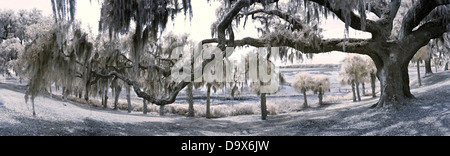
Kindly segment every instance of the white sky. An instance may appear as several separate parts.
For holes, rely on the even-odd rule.
[[[194,15],[192,20],[186,19],[183,14],[179,14],[174,21],[175,21],[175,26],[170,21],[166,29],[166,32],[172,31],[176,34],[188,33],[194,41],[211,38],[211,24],[217,20],[215,13],[215,9],[222,4],[212,1],[211,4],[202,1],[196,0],[192,2],[193,13]],[[77,13],[76,18],[82,21],[83,27],[87,28],[89,25],[95,34],[98,30],[98,23],[100,16],[100,6],[97,0],[92,0],[92,3],[88,0],[77,0]],[[50,0],[0,0],[0,9],[10,9],[15,10],[36,8],[43,11],[45,15],[52,15],[51,3]],[[344,23],[338,20],[333,20],[331,19],[326,21],[322,25],[323,31],[322,35],[326,38],[344,38]],[[313,60],[306,61],[306,63],[339,63],[347,55],[343,53],[334,53],[315,55]],[[234,30],[237,31],[241,31],[241,33],[236,33],[236,37],[237,39],[250,36],[256,37],[257,32],[251,25],[247,25],[246,30]],[[371,34],[356,31],[351,29],[349,34],[351,38],[369,38]]]

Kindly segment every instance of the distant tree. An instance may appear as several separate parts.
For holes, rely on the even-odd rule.
[[[367,68],[366,63],[362,57],[358,55],[348,55],[344,60],[344,62],[341,68],[340,74],[341,78],[341,82],[345,84],[351,83],[352,87],[354,85],[355,90],[356,88],[357,101],[361,101],[360,91],[359,88],[360,82],[362,82],[364,76],[368,76]],[[356,99],[355,96],[354,99]]]
[[[319,105],[323,105],[323,96],[325,92],[329,92],[330,90],[331,85],[328,76],[324,75],[315,75],[317,76],[313,76],[312,79],[313,84],[312,87],[312,92],[313,90],[314,94],[318,94],[319,101]]]
[[[431,40],[429,44],[428,43],[429,50],[432,54],[434,61],[436,72],[437,72],[438,67],[441,66],[443,70],[448,70],[448,64],[450,60],[450,33],[445,33],[443,36],[437,39],[435,39]]]
[[[366,66],[366,70],[368,73],[370,81],[372,92],[372,97],[376,97],[376,84],[377,76],[376,78],[377,70],[377,69],[373,61],[373,60],[368,57],[365,57],[365,61],[364,61]],[[366,80],[368,80],[367,78]]]
[[[15,31],[17,23],[17,16],[13,10],[0,10],[0,43],[4,40],[8,39],[14,36]]]
[[[24,46],[23,46],[18,38],[13,38],[5,40],[0,44],[0,74],[5,74],[9,76],[10,76],[13,74],[9,71],[12,70],[14,67],[14,63],[16,59],[18,59],[19,56],[23,54],[24,48]]]
[[[40,10],[33,9],[29,11],[27,10],[21,10],[17,13],[11,10],[0,10],[0,42],[1,46],[0,53],[0,74],[4,74],[11,75],[11,71],[18,74],[14,66],[17,58],[23,53],[26,43],[22,42],[25,40],[30,41],[31,37],[26,36],[26,30],[33,25],[44,22],[42,19],[43,17]]]
[[[313,87],[313,79],[309,73],[303,72],[304,73],[300,73],[296,75],[295,75],[294,79],[292,83],[293,88],[297,91],[303,93],[304,99],[303,107],[306,108],[308,107],[308,105],[306,93],[307,91],[312,89]]]
[[[17,13],[17,23],[16,27],[17,27],[15,32],[14,35],[15,36],[20,40],[22,44],[25,44],[24,41],[30,42],[31,40],[32,39],[28,37],[35,37],[33,36],[27,36],[25,30],[26,32],[27,27],[32,25],[37,24],[42,21],[44,17],[43,18],[42,12],[41,10],[34,9],[30,10],[19,10]]]
[[[339,73],[339,81],[341,85],[350,85],[352,89],[353,101],[353,102],[357,102],[355,85],[355,81],[354,77],[350,75],[350,77],[345,71],[345,69],[344,71],[342,67],[341,70]]]

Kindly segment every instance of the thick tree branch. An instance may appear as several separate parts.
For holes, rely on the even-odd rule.
[[[401,4],[401,0],[392,0],[390,4],[389,3],[389,8],[385,9],[384,15],[386,16],[381,18],[385,18],[389,20],[388,21],[390,24],[391,25],[393,24],[393,20],[394,20],[400,8]]]
[[[141,64],[139,64],[138,68],[145,70],[149,69],[153,69],[157,71],[159,74],[164,76],[165,77],[169,77],[171,75],[171,71],[170,70],[166,70],[166,69],[160,66],[152,64],[147,66],[145,66]],[[134,67],[132,66],[126,66],[119,68],[118,68],[114,66],[107,66],[107,68],[112,68],[114,72],[115,71],[120,71],[124,69],[129,69]]]
[[[377,26],[376,22],[368,19],[364,20],[366,21],[365,25],[365,29],[363,29],[361,21],[362,21],[360,16],[356,15],[352,10],[350,13],[350,27],[356,30],[366,31],[371,33],[374,34],[378,34],[380,31],[378,27]],[[333,12],[341,21],[345,22],[346,20],[343,13],[344,13],[344,10],[333,8],[329,1],[325,0],[310,0],[308,1],[314,2],[319,5],[326,7],[329,11]]]
[[[155,69],[157,72],[165,77],[169,77],[171,74],[171,70],[167,70],[164,68],[160,66],[153,64],[146,66],[142,66],[144,65],[139,64],[139,68],[142,69]]]
[[[277,3],[279,1],[277,0],[239,0],[233,4],[233,6],[230,11],[226,14],[225,15],[222,20],[218,23],[217,28],[219,42],[218,47],[223,50],[225,50],[227,41],[226,40],[226,35],[225,33],[227,29],[235,18],[240,12],[242,9],[247,8],[251,5],[252,5],[256,3],[260,3],[265,6],[266,5],[273,3]]]
[[[414,7],[410,9],[403,19],[402,24],[402,26],[399,33],[399,39],[401,39],[409,35],[415,27],[417,27],[425,17],[429,15],[431,11],[432,11],[437,7],[441,5],[445,5],[450,4],[450,0],[419,0]]]
[[[381,5],[374,3],[372,3],[368,6],[370,7],[370,11],[376,15],[376,16],[380,18],[382,17],[384,8],[381,6],[385,6],[385,4]],[[381,1],[380,3],[386,3],[382,1]]]
[[[298,40],[294,38],[289,38],[280,34],[279,36],[271,36],[271,38],[256,39],[250,37],[244,38],[240,40],[235,40],[234,45],[238,47],[244,46],[263,47],[289,47],[295,49],[304,53],[314,53],[312,54],[324,53],[334,51],[343,51],[344,46],[346,47],[346,51],[350,53],[367,54],[372,52],[365,46],[369,44],[369,41],[365,39],[331,39],[323,40],[319,42],[318,46],[315,45],[306,41]],[[213,39],[202,40],[204,44],[211,43],[217,43],[220,41],[217,38]]]
[[[226,35],[225,33],[226,29],[230,26],[235,16],[237,16],[242,9],[251,5],[255,3],[254,0],[239,0],[239,1],[235,3],[233,7],[223,18],[219,23],[217,26],[218,35],[219,43],[218,47],[223,50],[225,50],[226,39]]]
[[[447,32],[447,27],[448,27],[450,23],[447,21],[440,19],[436,19],[436,20],[428,22],[424,24],[419,28],[415,31],[414,31],[407,36],[400,40],[401,44],[399,45],[405,45],[404,48],[409,48],[418,49],[428,44],[431,39],[439,38],[440,37],[446,32]],[[414,53],[406,54],[406,55],[410,56],[410,58],[415,55],[416,51],[411,51]]]

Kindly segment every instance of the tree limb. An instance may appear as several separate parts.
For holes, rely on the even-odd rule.
[[[345,45],[348,52],[351,53],[365,54],[369,54],[371,51],[364,47],[370,42],[366,39],[333,39],[323,40],[319,42],[319,46],[317,47],[312,44],[307,42],[308,41],[297,40],[293,38],[289,38],[282,35],[278,36],[272,36],[269,38],[257,39],[249,37],[239,40],[235,40],[234,46],[240,47],[244,46],[263,47],[289,47],[295,49],[304,53],[309,53],[313,54],[324,53],[334,51],[342,51]],[[211,43],[217,43],[220,41],[217,38],[213,39],[202,40],[204,44]],[[272,38],[278,38],[272,40]],[[273,40],[270,42],[268,41]]]
[[[189,84],[190,83],[184,82],[182,82],[178,84],[170,94],[168,97],[164,98],[156,98],[143,91],[142,90],[138,82],[135,81],[128,78],[121,74],[114,71],[107,74],[101,74],[96,72],[92,72],[96,77],[105,78],[110,78],[114,77],[120,79],[129,85],[133,86],[134,90],[138,97],[142,98],[156,105],[162,106],[174,103],[179,92]]]
[[[269,10],[259,9],[257,10],[256,10],[249,12],[245,14],[243,14],[247,16],[252,15],[254,18],[254,14],[261,13],[265,13],[265,14],[278,16],[279,18],[283,19],[288,22],[292,24],[293,26],[293,30],[300,30],[304,28],[303,24],[297,19],[286,13],[284,13],[278,10]]]
[[[449,25],[449,22],[441,19],[436,19],[436,20],[428,22],[424,24],[416,30],[411,33],[399,41],[403,44],[400,45],[409,45],[403,47],[407,48],[411,48],[418,49],[428,44],[431,39],[439,38],[440,37],[446,32],[447,32],[447,25]],[[412,51],[414,52],[410,54],[405,54],[412,58],[416,53],[416,51]]]
[[[233,8],[227,13],[219,23],[217,26],[218,35],[219,43],[218,47],[223,50],[225,50],[226,39],[226,35],[225,33],[226,29],[230,26],[235,16],[238,15],[241,10],[246,7],[249,7],[250,5],[256,3],[252,0],[239,0],[239,1],[235,3]]]
[[[450,4],[450,0],[418,0],[420,1],[415,3],[417,4],[411,8],[407,13],[403,19],[401,28],[399,34],[399,39],[401,39],[409,35],[415,27],[417,27],[424,18],[430,14],[430,12],[434,10],[437,6]]]
[[[360,16],[356,15],[352,10],[350,13],[350,27],[356,30],[366,31],[371,33],[376,34],[379,32],[380,32],[378,27],[377,26],[376,22],[368,19],[366,19],[365,28],[366,29],[363,29],[361,21],[362,21]],[[336,9],[332,7],[329,1],[325,0],[310,0],[308,1],[314,2],[319,5],[326,7],[329,11],[333,12],[341,21],[345,22],[346,20],[344,16],[343,15],[344,11],[340,9]]]

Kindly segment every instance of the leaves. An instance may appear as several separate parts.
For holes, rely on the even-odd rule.
[[[21,56],[24,50],[24,46],[21,44],[19,39],[17,38],[11,38],[13,39],[8,39],[3,41],[0,45],[0,74],[6,74],[10,76],[13,74],[9,71],[16,65],[16,61],[19,56]],[[14,68],[17,69],[19,68]]]
[[[312,77],[309,73],[303,72],[296,75],[295,76],[293,81],[292,84],[293,87],[296,91],[303,92],[310,90],[313,88],[314,88],[313,78]]]

